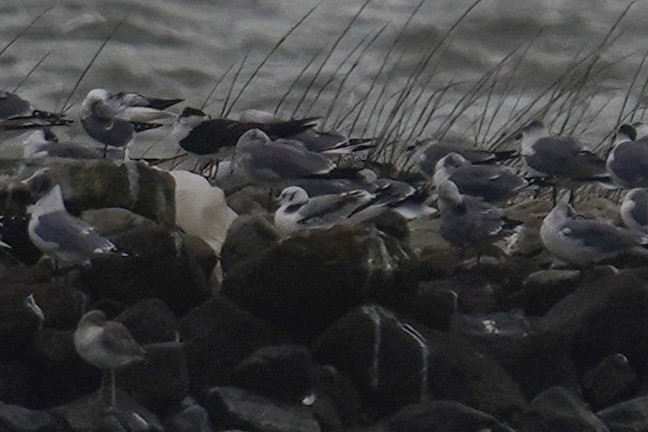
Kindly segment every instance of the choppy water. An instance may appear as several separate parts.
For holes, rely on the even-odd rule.
[[[233,114],[244,108],[274,109],[304,67],[315,55],[319,55],[297,84],[280,111],[289,116],[323,60],[364,2],[344,0],[257,0],[235,1],[163,0],[63,0],[53,3],[41,0],[4,0],[0,5],[0,47],[13,39],[40,13],[54,6],[0,57],[3,89],[12,90],[44,55],[49,55],[18,91],[42,109],[59,109],[85,66],[120,21],[128,16],[90,69],[72,100],[78,104],[70,113],[76,118],[76,108],[89,89],[100,87],[116,90],[130,90],[163,97],[184,97],[190,106],[201,106],[213,85],[234,63],[234,67],[217,90],[208,111],[218,114],[239,64],[246,58],[232,96],[289,28],[295,24],[314,6],[319,6],[272,55],[231,110]],[[528,51],[517,73],[523,79],[506,99],[505,106],[513,107],[518,96],[526,103],[569,65],[577,55],[599,44],[628,3],[621,1],[592,0],[588,1],[537,0],[529,3],[516,0],[483,0],[455,30],[422,77],[435,75],[421,86],[432,90],[450,82],[477,79],[523,42],[530,41],[544,28],[543,32]],[[298,112],[325,116],[332,99],[338,112],[344,112],[356,105],[377,74],[392,42],[419,2],[408,0],[370,0],[332,54]],[[643,19],[648,15],[648,2],[637,2],[619,26],[619,39],[602,53],[600,64],[608,66],[596,77],[597,86],[590,110],[602,109],[613,127],[627,88],[644,54],[648,31]],[[423,5],[404,32],[381,78],[390,82],[385,98],[401,88],[429,49],[435,46],[472,1],[454,0],[429,0]],[[382,26],[387,26],[358,61],[362,47],[347,61],[347,56],[364,39],[368,41]],[[474,118],[462,118],[457,127],[461,131],[474,125]],[[464,89],[455,89],[447,94],[457,101]],[[353,69],[336,98],[339,87],[349,68]],[[82,134],[77,124],[69,132],[72,137]],[[598,121],[592,124],[603,130],[608,124]],[[358,123],[370,118],[364,111]],[[315,104],[313,100],[320,89],[322,94]],[[637,88],[646,79],[642,73]],[[491,94],[503,93],[498,87]]]

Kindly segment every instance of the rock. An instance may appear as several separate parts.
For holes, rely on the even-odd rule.
[[[581,282],[581,272],[577,270],[540,270],[529,275],[524,281],[522,285],[523,289],[515,293],[509,300],[509,304],[514,307],[522,307],[526,314],[531,315],[544,315],[552,306],[577,289]]]
[[[165,303],[158,299],[147,299],[139,302],[133,305],[113,319],[122,323],[128,328],[131,334],[140,345],[164,342],[178,341],[178,322],[170,308]]]
[[[192,311],[180,321],[180,329],[181,339],[184,343],[190,374],[193,394],[199,394],[202,390],[219,385],[225,382],[240,363],[258,349],[266,346],[288,344],[290,340],[264,321],[239,308],[224,298],[212,298]]]
[[[168,432],[213,432],[213,430],[207,411],[201,406],[197,404],[189,398],[187,398],[181,411],[171,415],[165,422],[165,430]]]
[[[2,214],[25,214],[25,209],[57,183],[61,186],[67,210],[76,215],[87,209],[119,207],[126,209],[152,220],[157,223],[167,227],[175,226],[174,186],[172,177],[165,172],[151,168],[144,164],[131,162],[126,163],[103,160],[89,160],[85,161],[66,161],[58,162],[29,161],[25,169],[15,176],[10,178],[0,185],[0,202],[4,203]]]
[[[428,364],[429,348],[426,343],[415,336],[416,330],[400,322],[394,314],[380,306],[365,306],[351,312],[339,320],[319,337],[313,345],[313,354],[319,362],[330,364],[340,371],[348,374],[359,387],[367,401],[381,413],[392,412],[410,403],[417,403],[428,394]]]
[[[498,309],[498,305],[497,294],[501,291],[501,287],[483,278],[469,274],[461,273],[452,277],[443,279],[439,279],[429,282],[422,283],[421,286],[428,290],[441,291],[450,291],[455,293],[457,297],[457,311],[465,313],[483,314],[494,311]]]
[[[99,399],[98,394],[94,393],[65,405],[54,408],[49,411],[53,416],[67,422],[73,431],[121,432],[163,432],[162,424],[157,417],[127,394],[118,388],[116,392],[117,407],[111,412],[106,412],[106,407]]]
[[[31,406],[46,408],[69,402],[98,389],[100,385],[101,377],[100,371],[86,363],[78,356],[73,343],[73,331],[68,331],[45,329],[40,333],[35,342],[34,370],[36,374],[34,382],[35,386],[29,404]]]
[[[152,409],[156,412],[165,412],[170,407],[181,402],[187,396],[189,389],[189,377],[185,353],[181,343],[174,342],[168,342],[145,345],[146,355],[146,361],[133,364],[117,372],[117,386],[131,393],[147,407]]]
[[[144,299],[158,298],[167,304],[175,314],[182,315],[206,300],[211,296],[211,289],[206,277],[188,252],[184,245],[182,235],[176,231],[169,231],[160,227],[140,228],[111,238],[115,245],[129,256],[108,255],[95,259],[91,267],[83,269],[80,276],[80,285],[95,299],[111,298],[129,305]]]
[[[454,313],[456,313],[458,308],[458,295],[453,290],[425,283],[421,283],[414,297],[409,304],[404,308],[404,313],[408,316],[432,328],[443,331],[447,331],[450,327],[451,319]]]
[[[389,419],[387,431],[392,432],[425,432],[429,431],[440,432],[465,432],[470,431],[513,432],[513,430],[499,422],[496,418],[485,413],[471,408],[454,401],[433,401],[405,407]]]
[[[94,209],[83,211],[81,217],[85,222],[93,226],[99,234],[106,237],[123,233],[130,230],[142,227],[150,227],[155,226],[155,222],[148,219],[123,208],[104,208],[100,209]]]
[[[351,309],[369,301],[379,301],[386,304],[398,303],[415,292],[417,285],[409,257],[400,246],[398,241],[375,230],[356,226],[337,226],[330,229],[301,232],[273,247],[243,265],[227,271],[223,284],[223,294],[242,307],[284,329],[301,341],[312,341],[321,331]]]
[[[228,207],[223,191],[216,187],[211,186],[205,178],[196,174],[186,171],[170,171],[175,181],[176,221],[177,225],[187,233],[200,237],[219,255],[225,239],[227,231],[231,223],[236,219],[237,215],[233,210]]]
[[[36,373],[31,366],[25,361],[21,362],[15,361],[0,363],[0,400],[8,404],[27,405],[30,400],[35,387],[35,377]]]
[[[638,382],[638,376],[634,369],[624,355],[617,353],[607,357],[598,365],[584,374],[582,380],[582,387],[588,401],[596,408],[600,408],[611,405],[612,403],[619,402],[630,395],[636,389]]]
[[[553,387],[543,392],[531,401],[529,409],[517,417],[514,422],[514,426],[520,431],[531,432],[550,432],[559,431],[582,432],[608,432],[605,424],[593,413],[589,409],[586,404],[562,387]]]
[[[31,354],[34,342],[44,319],[42,311],[35,310],[28,298],[29,294],[17,290],[18,294],[3,292],[0,296],[0,345],[2,348],[0,351],[0,360],[14,360]]]
[[[359,422],[363,414],[362,398],[357,386],[344,374],[338,372],[336,368],[331,365],[326,365],[321,368],[317,387],[314,393],[316,397],[313,403],[309,405],[324,430],[335,430],[347,428]]]
[[[644,396],[619,403],[596,413],[599,418],[603,421],[608,428],[610,432],[648,432],[648,424],[645,419],[648,418],[648,396]]]
[[[314,389],[317,383],[317,366],[313,361],[307,348],[296,345],[282,345],[280,346],[269,346],[260,348],[240,363],[232,373],[231,382],[234,386],[249,390],[266,397],[277,400],[282,400],[286,402],[299,403]]]
[[[204,398],[203,403],[209,414],[211,420],[215,426],[221,430],[228,428],[239,428],[244,430],[270,432],[320,432],[320,426],[306,408],[280,404],[250,392],[232,387],[214,387],[208,391]]]
[[[49,414],[45,412],[32,410],[16,405],[10,405],[0,402],[0,430],[4,432],[64,432],[69,430],[56,422],[56,420]]]
[[[272,223],[258,213],[251,215],[242,215],[235,220],[229,228],[225,242],[221,251],[221,257],[224,274],[237,265],[242,265],[249,260],[256,258],[271,248],[276,246],[281,241],[281,235]]]
[[[188,253],[199,267],[207,278],[213,277],[218,261],[218,257],[212,247],[199,237],[184,233],[182,236],[184,245],[186,248]],[[220,291],[220,286],[219,284],[216,290],[211,281],[212,291],[216,292]]]

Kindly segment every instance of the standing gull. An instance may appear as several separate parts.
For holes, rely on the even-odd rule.
[[[635,188],[626,193],[620,207],[620,215],[622,220],[627,227],[638,232],[648,235],[648,188]]]
[[[100,391],[103,396],[103,388],[107,372],[110,385],[110,400],[109,409],[114,409],[116,405],[115,378],[115,370],[136,362],[144,360],[146,352],[134,339],[128,330],[123,324],[113,321],[106,320],[104,312],[97,310],[91,310],[82,317],[74,334],[74,343],[76,351],[84,361],[104,371],[104,377]]]
[[[441,216],[441,235],[446,240],[463,251],[472,250],[476,251],[479,259],[482,252],[494,242],[508,235],[513,234],[513,228],[522,222],[512,220],[506,217],[504,210],[485,202],[481,198],[465,195],[461,195],[456,185],[451,180],[446,180],[437,187],[439,212]]]
[[[559,201],[544,219],[540,231],[542,241],[547,250],[559,258],[569,263],[579,266],[588,266],[606,259],[627,253],[648,256],[648,252],[642,246],[648,244],[648,236],[624,228],[598,221],[579,218],[574,210],[569,204]]]
[[[540,121],[533,121],[522,130],[521,153],[533,176],[550,177],[554,183],[554,203],[556,192],[555,185],[566,182],[570,186],[573,182],[592,181],[606,181],[610,179],[606,169],[606,161],[585,148],[581,142],[572,137],[550,136],[545,126]]]
[[[635,141],[637,133],[634,127],[624,123],[618,130],[611,150],[606,161],[606,165],[608,172],[615,183],[623,187],[648,187],[648,138],[646,138]]]
[[[274,217],[275,226],[284,234],[290,234],[303,229],[330,227],[342,223],[359,223],[377,214],[376,208],[370,209],[366,207],[376,196],[364,190],[358,190],[337,194],[322,195],[310,198],[304,189],[296,186],[292,186],[283,190],[279,197],[280,206],[276,211]]]
[[[506,168],[495,165],[474,165],[458,153],[450,153],[439,160],[436,167],[433,179],[436,186],[448,179],[455,183],[461,194],[480,197],[489,202],[499,202],[511,197],[515,193],[528,185],[527,181],[511,172]]]
[[[78,265],[87,265],[94,256],[102,254],[116,252],[116,248],[112,242],[96,233],[93,227],[68,213],[65,208],[60,186],[56,185],[33,205],[28,208],[30,215],[28,230],[29,237],[33,244],[45,255],[54,260],[56,266],[67,267]]]
[[[106,146],[125,147],[125,158],[128,158],[128,146],[134,139],[135,133],[161,126],[161,124],[149,123],[150,121],[173,116],[173,114],[163,110],[182,101],[182,99],[165,99],[151,98],[133,93],[112,93],[102,89],[93,89],[87,95],[83,102],[81,112],[81,122],[86,132],[93,138]]]

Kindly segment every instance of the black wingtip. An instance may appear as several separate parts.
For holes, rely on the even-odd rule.
[[[152,108],[160,110],[164,110],[179,103],[184,101],[184,99],[150,99],[149,102],[149,106]]]
[[[619,133],[622,133],[626,135],[633,141],[635,141],[637,137],[637,133],[635,128],[631,125],[627,124],[623,124],[618,129]]]
[[[155,129],[163,126],[162,124],[154,123],[132,122],[131,123],[133,126],[136,133],[142,132],[148,130]]]
[[[189,107],[185,107],[181,113],[180,112],[179,118],[189,117],[194,116],[206,117],[208,115],[199,109]]]

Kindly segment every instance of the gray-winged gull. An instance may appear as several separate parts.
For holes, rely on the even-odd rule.
[[[146,352],[134,339],[128,330],[123,324],[113,321],[107,320],[104,312],[97,310],[91,310],[81,318],[74,333],[74,344],[77,352],[83,360],[108,374],[111,395],[109,407],[113,410],[116,406],[115,383],[115,370],[136,362],[144,360]],[[104,378],[100,392],[103,396]]]
[[[30,216],[28,227],[29,238],[38,249],[45,255],[54,260],[57,266],[64,267],[89,264],[91,259],[96,255],[116,252],[116,248],[112,242],[96,233],[93,227],[68,213],[65,208],[60,186],[56,185],[33,205],[28,208]]]
[[[287,179],[296,179],[316,175],[323,175],[329,173],[335,168],[335,164],[327,158],[317,153],[311,152],[302,145],[291,143],[272,141],[261,129],[253,129],[244,133],[237,142],[234,155],[232,160],[242,170],[249,181],[259,183],[272,182]]]
[[[291,186],[283,190],[279,197],[280,206],[276,211],[274,217],[275,226],[284,234],[289,234],[303,229],[322,228],[344,223],[352,224],[361,222],[378,214],[385,207],[366,207],[376,196],[364,190],[357,190],[338,194],[322,195],[310,198],[304,189],[297,186]]]
[[[609,153],[606,163],[607,170],[613,181],[617,184],[623,187],[644,187],[648,186],[648,139],[642,139],[635,141],[637,134],[635,128],[624,123],[619,129],[614,140],[612,149]]]
[[[627,227],[633,230],[648,234],[648,188],[635,188],[626,193],[620,207],[620,215],[622,220]]]
[[[88,135],[106,146],[125,147],[125,157],[127,158],[128,146],[134,139],[134,133],[161,126],[161,124],[147,122],[154,120],[173,116],[173,114],[163,110],[182,101],[181,99],[165,99],[149,98],[135,93],[113,93],[103,89],[93,89],[87,95],[82,104],[81,113],[81,122]]]
[[[49,128],[42,128],[29,135],[23,143],[23,157],[26,159],[53,157],[73,159],[97,159],[102,158],[102,152],[96,149],[69,142],[60,142],[56,134]]]
[[[446,180],[437,187],[439,212],[441,217],[441,235],[446,240],[463,251],[476,251],[479,259],[482,252],[494,242],[508,235],[513,234],[513,228],[522,222],[512,220],[506,217],[504,210],[490,204],[477,197],[460,194],[456,185],[451,180]]]
[[[436,166],[433,180],[436,186],[448,179],[455,183],[461,194],[481,197],[488,202],[499,202],[511,197],[518,191],[528,185],[527,180],[512,173],[509,169],[495,165],[474,165],[462,156],[453,152],[440,159]]]
[[[559,258],[569,263],[579,266],[587,266],[626,253],[648,256],[648,252],[642,246],[648,244],[648,237],[634,231],[599,221],[579,218],[574,210],[568,203],[558,202],[551,211],[544,219],[540,231],[542,241],[547,250]]]

